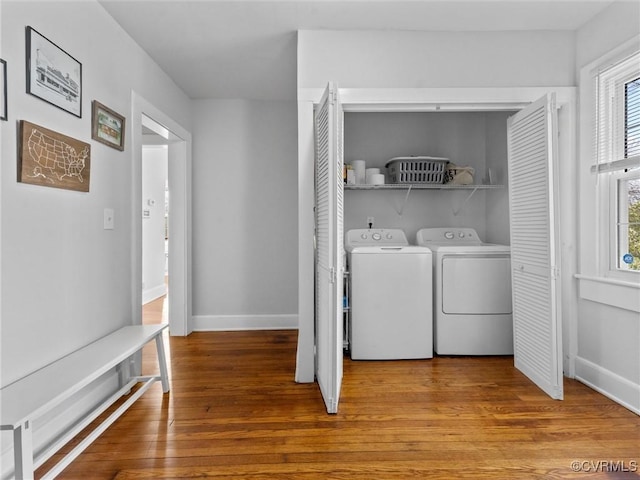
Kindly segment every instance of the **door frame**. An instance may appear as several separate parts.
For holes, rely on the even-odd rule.
[[[574,213],[577,207],[576,158],[576,88],[561,86],[542,87],[468,88],[339,88],[343,112],[410,112],[519,110],[549,92],[555,92],[558,106],[562,108],[559,114],[559,129],[562,133],[559,140],[559,157],[570,161],[561,163],[559,173],[563,187],[560,193],[561,239],[561,278],[563,295],[562,306],[563,330],[563,364],[565,375],[571,378],[575,376],[575,359],[577,352],[577,285],[574,276],[577,272],[577,225]],[[321,99],[325,88],[298,88],[298,273],[299,279],[298,302],[298,342],[295,381],[305,383],[314,381],[315,340],[314,335],[314,161],[314,107]]]
[[[169,331],[172,336],[186,336],[193,330],[192,311],[192,295],[191,280],[192,276],[191,221],[191,163],[192,139],[190,133],[175,121],[136,92],[132,91],[131,135],[132,141],[132,243],[131,273],[132,277],[132,312],[133,324],[142,324],[142,200],[142,148],[143,142],[142,129],[143,115],[167,129],[169,158],[168,167],[168,177],[171,200],[169,204],[170,233],[171,239],[169,243],[169,271],[171,275],[168,288],[169,306]]]

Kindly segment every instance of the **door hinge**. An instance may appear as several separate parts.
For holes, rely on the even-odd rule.
[[[337,94],[335,90],[330,90],[329,95],[329,102],[332,106],[333,105],[336,103],[337,98]]]

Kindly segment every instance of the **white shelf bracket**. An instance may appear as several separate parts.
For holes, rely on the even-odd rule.
[[[411,184],[410,184],[407,189],[407,191],[405,195],[404,200],[399,210],[396,210],[399,216],[402,217],[404,209],[408,201],[409,196],[411,192],[412,186]]]
[[[456,209],[455,208],[453,212],[454,216],[457,216],[462,210],[467,203],[475,193],[478,189],[478,187],[475,187],[466,198],[460,206],[460,207]]]

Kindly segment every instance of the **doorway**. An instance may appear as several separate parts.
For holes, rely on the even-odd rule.
[[[143,323],[168,323],[168,298],[167,291],[169,279],[168,260],[169,227],[168,164],[168,141],[151,130],[145,124],[153,120],[143,117],[146,121],[143,125],[142,168],[142,204],[141,208],[142,222],[142,287]]]
[[[143,198],[143,145],[152,143],[166,149],[167,167],[167,182],[171,200],[167,214],[169,221],[166,231],[171,238],[168,242],[168,250],[167,267],[170,277],[167,288],[167,318],[171,335],[186,336],[193,330],[191,315],[191,134],[176,122],[135,92],[132,92],[132,145],[133,153],[132,172],[133,200],[133,243],[132,276],[133,301],[132,308],[133,324],[142,324],[143,284],[143,233],[144,209],[141,213],[140,206],[152,203],[155,210],[162,210],[164,198]]]

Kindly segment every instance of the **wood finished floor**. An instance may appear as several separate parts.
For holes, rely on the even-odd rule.
[[[513,367],[511,357],[459,358],[438,357],[428,361],[352,362],[345,357],[343,389],[338,415],[327,415],[316,384],[295,384],[296,331],[261,331],[257,332],[203,332],[184,337],[165,337],[170,366],[171,392],[163,395],[157,383],[57,478],[66,479],[177,479],[192,478],[274,480],[301,479],[371,480],[440,479],[578,479],[582,478],[639,479],[640,473],[596,466],[599,461],[618,462],[616,469],[640,471],[640,417],[576,381],[565,379],[565,401],[552,401]],[[155,351],[152,346],[144,350],[143,373],[157,372]],[[583,472],[573,472],[571,462],[580,462]],[[145,313],[145,322],[152,323],[160,317]],[[69,450],[80,440],[79,436],[63,450]]]

